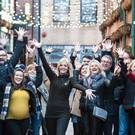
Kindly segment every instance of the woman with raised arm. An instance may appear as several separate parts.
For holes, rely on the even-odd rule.
[[[45,57],[44,56],[42,49],[41,49],[39,44],[36,42],[35,41],[35,46],[39,48],[38,49],[39,55],[43,64],[44,69],[50,81],[49,99],[48,102],[46,112],[46,122],[48,133],[48,135],[65,135],[66,130],[69,122],[70,116],[69,97],[70,92],[72,88],[76,88],[82,91],[85,91],[87,96],[90,98],[91,98],[95,95],[92,92],[92,90],[88,89],[85,87],[75,82],[75,81],[72,76],[72,67],[71,65],[66,58],[63,58],[58,62],[57,67],[57,73],[54,72],[50,67]]]
[[[5,128],[6,134],[15,135],[23,135],[27,134],[30,127],[30,119],[33,114],[36,113],[36,99],[35,86],[33,82],[31,81],[27,82],[29,83],[24,83],[24,78],[25,80],[24,73],[24,69],[23,69],[19,67],[15,68],[14,73],[12,77],[12,82],[11,82],[6,85],[3,102],[2,107],[1,115],[1,119],[5,120]]]

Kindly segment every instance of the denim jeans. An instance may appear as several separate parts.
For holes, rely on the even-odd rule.
[[[33,135],[39,135],[41,123],[42,121],[42,115],[41,113],[38,119],[37,115],[32,116],[31,121],[32,128],[33,132]]]
[[[73,124],[73,127],[74,135],[82,135],[83,134],[83,130],[82,125],[81,117],[79,117],[75,115],[72,114],[71,116],[71,120]]]
[[[128,135],[129,127],[129,119],[128,114],[125,110],[123,105],[120,105],[119,108],[119,135]]]
[[[75,115],[71,115],[71,119],[72,123],[79,123],[81,120],[81,118]]]

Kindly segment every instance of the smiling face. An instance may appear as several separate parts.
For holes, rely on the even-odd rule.
[[[19,71],[15,71],[14,76],[14,80],[15,84],[19,85],[20,84],[21,84],[24,78],[24,73],[23,72],[18,70]]]
[[[63,62],[65,61],[61,62],[58,68],[59,72],[60,75],[64,75],[68,73],[69,69],[67,62]]]
[[[85,64],[81,67],[80,73],[82,77],[87,77],[88,76],[90,72],[89,71],[89,65]]]
[[[100,69],[98,64],[96,62],[92,62],[90,65],[90,71],[92,75],[96,75],[96,74],[100,73]]]
[[[102,57],[101,60],[101,64],[104,71],[110,70],[112,66],[112,58],[109,56],[106,55]]]

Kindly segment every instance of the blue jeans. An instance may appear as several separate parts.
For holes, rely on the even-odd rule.
[[[129,127],[129,119],[128,114],[125,110],[123,105],[120,105],[119,108],[119,135],[128,135]]]
[[[42,121],[42,115],[41,113],[38,119],[37,115],[32,116],[31,121],[32,128],[33,132],[33,135],[39,135],[41,123]]]
[[[75,115],[71,115],[71,121],[74,123],[79,123],[81,120],[81,118]]]

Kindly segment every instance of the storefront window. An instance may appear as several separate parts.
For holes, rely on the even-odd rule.
[[[74,45],[44,45],[43,48],[47,58],[50,63],[57,63],[60,59],[64,57],[64,50],[67,51],[67,58],[70,59],[71,52],[73,51]],[[92,49],[93,45],[80,45],[80,52],[77,53],[77,57],[81,62],[81,60],[84,55],[88,55],[93,56],[93,54]],[[51,53],[47,53],[46,50],[47,48],[51,48],[52,50],[52,52]]]

